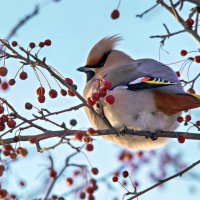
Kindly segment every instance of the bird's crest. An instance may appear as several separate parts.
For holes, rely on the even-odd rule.
[[[87,59],[86,65],[93,66],[91,65],[96,65],[101,59],[104,55],[108,53],[115,48],[119,41],[123,40],[122,39],[119,35],[112,35],[114,36],[109,36],[102,39],[97,43],[96,43],[90,51],[90,52]]]

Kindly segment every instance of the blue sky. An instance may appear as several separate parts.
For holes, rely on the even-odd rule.
[[[52,46],[45,49],[41,52],[40,57],[47,56],[47,62],[58,69],[61,73],[67,77],[71,77],[78,86],[78,91],[82,93],[86,78],[75,69],[84,65],[88,53],[90,49],[97,41],[106,36],[115,34],[119,34],[125,39],[119,44],[119,49],[123,50],[130,54],[134,58],[152,58],[158,60],[159,56],[159,40],[153,39],[149,39],[149,35],[156,35],[166,33],[161,23],[165,23],[172,32],[182,29],[169,14],[160,7],[158,7],[153,11],[142,18],[136,18],[135,15],[142,12],[153,4],[154,0],[144,1],[131,1],[133,0],[122,1],[120,8],[120,18],[114,21],[110,17],[111,11],[116,8],[118,1],[114,0],[71,0],[45,5],[50,1],[38,0],[27,1],[25,0],[18,1],[8,0],[1,2],[1,13],[0,24],[1,30],[0,37],[5,38],[9,32],[23,16],[31,12],[35,5],[38,4],[44,5],[39,14],[19,30],[13,39],[17,40],[22,46],[27,46],[30,41],[37,42],[42,41],[48,38],[52,40]],[[39,84],[31,71],[28,67],[29,79],[24,82],[17,80],[17,84],[6,93],[0,93],[0,95],[8,99],[24,116],[31,117],[31,113],[25,112],[23,108],[26,101],[31,102],[38,106],[35,90]],[[188,187],[193,181],[182,178],[178,178],[166,184],[166,188],[161,190],[156,189],[140,197],[140,200],[154,200],[152,199],[172,200],[179,199],[186,200],[191,198]],[[99,138],[95,144],[95,151],[89,155],[89,159],[96,166],[98,166],[103,175],[112,170],[116,162],[116,169],[118,165],[116,155],[120,148]],[[20,177],[26,177],[36,187],[39,179],[35,179],[36,175],[42,170],[42,167],[38,167],[44,160],[44,155],[37,153],[34,148],[29,145],[30,151],[30,156],[23,161],[13,164],[13,170],[17,171]],[[161,61],[165,63],[170,63],[182,59],[179,55],[179,51],[183,48],[193,50],[198,48],[197,44],[188,34],[184,34],[177,37],[171,38],[164,47],[170,54],[161,51]],[[198,159],[199,146],[198,142],[190,141],[183,145],[179,145],[176,141],[172,141],[167,147],[171,150],[178,150],[184,153],[184,160],[190,163]],[[78,128],[86,128],[91,126],[83,110],[78,111],[55,118],[59,122],[64,120],[66,123],[72,118],[76,118],[78,122]],[[54,101],[48,99],[45,105],[53,111],[59,109],[67,108],[80,102],[71,98],[59,98]],[[56,166],[59,168],[62,164],[65,157],[70,152],[70,148],[59,147],[51,152],[56,159]],[[11,60],[7,62],[9,71],[8,78],[12,77],[17,71],[19,67],[19,63]],[[109,199],[110,195],[107,190],[101,189],[97,197],[98,200]],[[143,184],[139,189],[145,188],[151,184],[151,182],[146,182],[146,177],[141,173],[140,178]],[[9,178],[10,180],[9,187],[14,191],[19,190],[14,186],[10,174]],[[61,191],[66,191],[66,187],[59,184],[54,188]],[[194,200],[199,199],[199,191],[192,198]],[[200,110],[193,111],[195,117],[197,118]],[[82,159],[85,164],[84,158],[80,156],[75,161]],[[178,69],[181,65],[175,65],[174,70]],[[197,70],[192,70],[191,76],[195,74]],[[200,184],[196,182],[197,189],[200,189]],[[29,199],[25,194],[21,199]],[[23,173],[20,172],[18,168],[23,169]],[[34,170],[35,174],[29,172]],[[168,174],[173,173],[172,169]],[[72,196],[66,199],[73,199]],[[30,191],[28,186],[26,191]],[[122,194],[120,191],[117,196]],[[23,191],[20,192],[23,196]]]

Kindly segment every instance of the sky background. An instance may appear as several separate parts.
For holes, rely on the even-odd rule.
[[[61,72],[65,77],[71,77],[78,86],[78,91],[82,93],[85,82],[85,77],[76,71],[77,68],[84,65],[90,48],[98,41],[104,37],[109,35],[120,34],[124,39],[119,45],[119,49],[126,52],[136,59],[143,58],[148,58],[159,59],[159,40],[155,39],[150,39],[149,36],[165,33],[162,23],[167,25],[170,31],[177,31],[182,29],[168,13],[159,6],[141,19],[134,16],[153,5],[154,1],[138,0],[122,0],[120,8],[120,17],[117,21],[110,18],[110,14],[116,7],[119,1],[113,0],[63,0],[58,3],[53,3],[49,4],[50,1],[42,0],[38,1],[34,0],[29,1],[25,0],[11,0],[1,1],[0,34],[0,38],[6,38],[12,28],[27,14],[31,12],[36,4],[43,5],[40,13],[19,30],[13,40],[17,40],[19,44],[26,47],[32,41],[37,43],[48,38],[52,40],[52,46],[44,49],[40,54],[41,58],[47,56],[47,63],[53,66]],[[41,154],[36,152],[35,147],[25,144],[22,145],[29,147],[29,156],[12,165],[12,170],[16,175],[9,174],[8,183],[10,190],[21,194],[20,200],[27,200],[38,189],[44,190],[39,183],[47,174],[47,170],[44,170],[48,153]],[[192,197],[193,200],[199,199],[200,192],[200,182],[191,179],[186,177],[174,179],[166,185],[162,190],[158,188],[140,197],[139,200],[156,200],[154,199],[171,200],[179,199],[186,200],[191,199],[191,194],[189,191],[190,185],[195,185],[196,189]],[[10,101],[20,113],[27,117],[31,118],[31,112],[23,110],[25,102],[32,102],[35,106],[42,107],[37,102],[35,91],[39,84],[34,76],[31,69],[27,68],[29,78],[25,81],[16,80],[17,84],[6,93],[0,92],[0,96],[4,97]],[[119,166],[116,156],[120,148],[99,138],[95,143],[95,151],[88,155],[92,164],[99,167],[101,177]],[[179,53],[181,49],[196,50],[198,47],[197,43],[187,34],[183,34],[166,41],[164,48],[169,54],[161,50],[161,57],[160,61],[167,64],[181,60]],[[166,147],[171,151],[182,152],[184,162],[191,163],[199,159],[199,142],[191,141],[187,141],[184,145],[180,145],[174,140]],[[66,125],[70,119],[76,118],[78,122],[77,128],[85,129],[91,126],[83,110],[83,108],[78,111],[70,113],[54,118],[58,122],[65,121]],[[44,105],[52,111],[58,110],[70,107],[79,103],[78,99],[66,97],[54,100],[48,99]],[[61,146],[50,152],[56,160],[56,167],[59,169],[63,164],[65,157],[71,152],[71,148]],[[115,196],[103,187],[96,196],[98,200],[109,200],[116,196],[120,197],[124,191],[120,186]],[[8,79],[13,77],[16,73],[20,66],[16,61],[8,60],[6,64],[9,70]],[[144,172],[148,170],[144,168],[136,178],[142,181],[139,190],[149,187],[152,183],[147,181]],[[24,190],[19,190],[15,183],[16,177],[22,178],[29,182],[27,186]],[[65,193],[69,189],[63,184],[58,183],[54,190],[59,194]],[[75,162],[87,163],[86,159],[81,154],[74,159]],[[200,110],[196,109],[193,113],[194,121],[198,119]],[[190,76],[195,75],[197,66],[193,65]],[[181,65],[178,64],[172,68],[177,71]],[[54,81],[47,75],[52,85],[56,85]],[[44,144],[49,145],[55,142],[55,140]],[[70,171],[66,171],[66,176],[70,176]],[[147,167],[151,167],[156,169],[156,164]],[[169,175],[174,174],[173,170],[169,171]],[[70,196],[66,199],[74,199],[74,197]],[[198,171],[199,167],[195,169]]]

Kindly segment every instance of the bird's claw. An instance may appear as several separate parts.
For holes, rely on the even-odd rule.
[[[120,134],[123,136],[127,134],[128,132],[129,134],[129,129],[125,126],[119,130]]]
[[[148,138],[149,138],[153,141],[157,140],[158,138],[157,134],[155,133],[157,132],[150,132],[149,136],[145,137]]]

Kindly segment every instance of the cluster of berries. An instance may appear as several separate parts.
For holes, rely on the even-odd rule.
[[[196,56],[189,58],[192,59],[194,62],[199,63],[200,63],[200,55],[196,55]],[[180,54],[181,56],[185,56],[189,53],[191,52],[187,52],[189,51],[183,49],[183,50],[180,51]]]
[[[14,119],[10,118],[9,115],[5,114],[4,113],[5,108],[4,108],[3,104],[1,105],[0,106],[0,131],[4,131],[6,127],[6,124],[8,128],[14,128],[16,127],[16,123]]]
[[[93,106],[101,99],[99,98],[104,98],[104,101],[109,104],[112,105],[115,101],[115,99],[113,95],[107,95],[107,91],[112,88],[112,83],[109,81],[105,80],[102,82],[102,86],[98,89],[97,90],[97,91],[92,93],[91,97],[89,97],[87,98],[87,102],[89,106]]]

